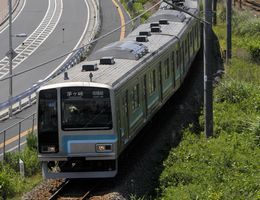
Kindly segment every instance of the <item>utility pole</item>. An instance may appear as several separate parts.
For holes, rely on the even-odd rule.
[[[9,117],[12,117],[12,109],[11,100],[13,95],[13,91],[12,86],[13,88],[12,81],[12,61],[14,54],[14,52],[12,48],[12,0],[9,0],[9,50],[8,54],[9,58]]]
[[[213,16],[212,17],[212,24],[215,26],[217,23],[217,0],[213,0],[212,3]]]
[[[213,136],[213,96],[212,75],[212,67],[213,63],[212,56],[212,25],[209,23],[204,23],[203,29],[204,41],[204,102],[205,130],[205,134],[207,138]],[[212,22],[212,0],[204,0],[204,9],[205,21],[210,22]]]
[[[232,0],[226,0],[226,25],[227,23],[226,32],[227,30],[226,34],[227,36],[226,40],[227,38],[226,45],[226,63],[229,63],[229,59],[231,59],[232,55],[232,44],[231,33],[232,29],[231,25],[232,25],[231,21],[232,15]]]

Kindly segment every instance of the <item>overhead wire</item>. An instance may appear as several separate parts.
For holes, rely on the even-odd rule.
[[[28,72],[36,69],[55,61],[60,59],[72,53],[74,53],[78,51],[78,50],[86,47],[98,41],[107,37],[115,32],[119,30],[123,27],[126,26],[142,16],[157,6],[163,2],[164,2],[171,6],[176,10],[183,12],[197,19],[201,22],[209,24],[211,23],[202,19],[183,9],[171,3],[166,0],[161,0],[137,16],[130,20],[126,23],[111,31],[101,36],[96,39],[94,39],[86,44],[85,44],[80,47],[61,55],[55,58],[48,61],[42,63],[26,70],[20,71],[22,72],[14,73],[13,75],[0,79],[0,81],[4,81],[13,77],[15,77]]]
[[[42,63],[33,67],[30,68],[26,70],[20,71],[22,72],[14,73],[13,75],[5,77],[1,79],[0,80],[0,81],[4,81],[9,79],[13,77],[15,77],[28,72],[34,70],[50,63],[60,59],[72,53],[74,53],[78,51],[78,50],[86,47],[100,40],[105,38],[110,35],[119,30],[123,27],[126,26],[142,16],[160,4],[163,0],[161,0],[155,4],[137,16],[130,20],[126,23],[111,31],[101,36],[96,39],[94,39],[86,44],[85,44],[78,48],[74,50],[68,52],[50,60]]]

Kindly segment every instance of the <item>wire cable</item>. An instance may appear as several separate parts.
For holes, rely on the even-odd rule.
[[[160,0],[160,1],[148,9],[141,13],[141,14],[130,20],[126,23],[111,31],[99,37],[98,38],[91,41],[74,50],[68,52],[55,58],[50,60],[46,62],[44,62],[29,69],[22,71],[18,73],[16,73],[10,76],[8,76],[4,78],[0,79],[0,81],[4,81],[13,77],[15,77],[30,71],[34,70],[52,62],[53,62],[68,55],[72,53],[74,53],[80,49],[81,49],[90,45],[106,37],[107,37],[120,29],[125,26],[126,26],[142,16],[151,10],[155,7],[159,5],[163,0]]]

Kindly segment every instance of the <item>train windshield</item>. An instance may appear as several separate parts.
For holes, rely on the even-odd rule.
[[[66,88],[61,88],[61,125],[63,130],[91,130],[89,129],[95,130],[112,129],[112,121],[111,104],[110,99],[109,90],[104,88],[84,87],[70,87]]]

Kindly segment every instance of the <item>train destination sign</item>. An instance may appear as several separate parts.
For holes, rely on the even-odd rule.
[[[109,91],[108,89],[100,88],[95,88],[77,87],[72,87],[70,88],[62,88],[61,92],[62,96],[64,99],[79,98],[108,98],[109,96]]]

